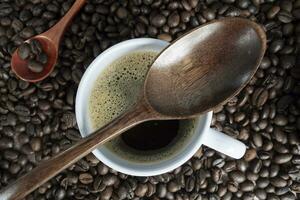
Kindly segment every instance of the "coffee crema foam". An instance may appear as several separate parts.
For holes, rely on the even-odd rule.
[[[146,75],[150,66],[158,54],[157,52],[145,51],[140,51],[138,52],[130,53],[116,60],[107,67],[104,70],[99,76],[92,90],[89,100],[89,113],[93,128],[96,129],[100,128],[108,123],[130,108],[139,100]],[[179,128],[177,136],[170,144],[163,148],[156,150],[143,151],[134,149],[126,144],[123,140],[120,135],[103,145],[112,153],[120,157],[129,161],[143,163],[158,162],[174,156],[189,140],[188,139],[194,131],[194,120],[184,120],[179,122]]]
[[[136,52],[124,56],[115,61],[106,68],[104,70],[99,76],[93,89],[90,97],[89,108],[90,115],[92,120],[92,124],[94,128],[99,128],[103,126],[118,116],[129,108],[137,101],[144,83],[145,77],[150,66],[157,55],[157,52]]]

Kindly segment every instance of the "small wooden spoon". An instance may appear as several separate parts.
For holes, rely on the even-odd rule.
[[[39,35],[35,36],[24,42],[27,42],[33,39],[38,40],[41,44],[44,51],[48,57],[48,61],[45,66],[43,71],[39,73],[35,73],[28,69],[28,61],[23,60],[19,57],[18,53],[18,49],[16,49],[12,56],[11,65],[12,69],[17,76],[23,80],[30,82],[35,82],[40,81],[46,78],[53,70],[57,60],[60,41],[67,27],[70,23],[73,18],[78,12],[84,4],[85,4],[86,0],[76,0],[74,4],[63,18],[55,25],[47,31]]]
[[[232,97],[240,91],[252,77],[258,67],[266,48],[266,37],[264,32],[260,26],[251,21],[238,18],[227,18],[210,23],[196,29],[183,36],[168,47],[160,54],[152,65],[148,73],[145,83],[144,90],[138,103],[130,110],[95,132],[89,136],[83,139],[69,149],[54,157],[40,164],[30,172],[17,180],[16,182],[3,189],[0,193],[0,199],[4,200],[11,199],[17,200],[22,198],[54,176],[95,149],[95,148],[132,127],[142,122],[150,120],[184,119],[193,117],[212,109]]]

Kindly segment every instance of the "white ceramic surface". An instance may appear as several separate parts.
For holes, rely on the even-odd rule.
[[[212,111],[197,118],[195,132],[184,147],[173,157],[167,160],[162,161],[158,163],[144,164],[130,162],[115,155],[104,147],[100,147],[93,151],[94,155],[108,166],[120,172],[131,175],[138,176],[152,176],[164,173],[172,170],[180,166],[192,157],[200,147],[203,144],[212,148],[220,152],[237,159],[242,157],[244,155],[246,148],[244,144],[239,141],[212,129],[210,127],[212,116]],[[98,56],[90,65],[84,74],[79,85],[76,97],[76,118],[81,135],[84,137],[90,134],[93,130],[90,122],[90,118],[88,112],[88,99],[95,81],[101,72],[113,61],[131,52],[144,50],[158,51],[158,52],[165,48],[169,43],[161,40],[146,38],[141,38],[139,39],[132,39],[117,44],[108,49]]]

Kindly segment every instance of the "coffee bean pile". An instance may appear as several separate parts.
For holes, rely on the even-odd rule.
[[[33,72],[38,73],[43,71],[44,67],[44,66],[48,61],[48,57],[46,53],[43,50],[42,44],[36,39],[33,39],[28,42],[30,43],[24,42],[24,43],[20,45],[17,52],[19,57],[23,60],[29,61],[28,62],[28,68]]]
[[[248,147],[246,154],[241,160],[234,160],[210,149],[202,147],[195,156],[182,166],[171,172],[153,177],[131,177],[108,168],[90,154],[39,188],[25,199],[31,200],[60,199],[115,200],[121,199],[214,200],[245,199],[291,200],[300,198],[300,75],[300,0],[148,0],[89,0],[71,24],[62,41],[57,65],[50,77],[36,84],[30,84],[15,77],[10,68],[11,53],[27,39],[46,30],[57,22],[72,5],[73,0],[0,0],[0,7],[0,184],[1,188],[30,170],[41,161],[45,160],[67,148],[80,138],[75,118],[74,107],[75,93],[82,74],[94,58],[107,48],[125,39],[140,37],[151,37],[171,41],[195,27],[217,18],[230,17],[244,17],[260,23],[267,32],[268,48],[257,72],[249,84],[231,101],[215,110],[212,124],[215,128],[243,141]]]

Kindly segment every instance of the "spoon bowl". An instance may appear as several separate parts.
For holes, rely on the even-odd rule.
[[[190,118],[205,112],[217,106],[226,101],[239,92],[251,78],[256,71],[266,49],[265,34],[259,25],[249,20],[238,18],[228,18],[206,24],[186,34],[164,50],[157,58],[150,68],[145,84],[145,96],[152,108],[158,112],[171,118]]]
[[[48,57],[48,61],[45,65],[43,71],[39,73],[34,73],[26,66],[28,66],[28,62],[27,60],[23,60],[19,57],[18,53],[18,49],[14,52],[12,56],[11,63],[12,71],[21,79],[25,81],[31,82],[35,82],[40,81],[47,77],[53,70],[58,56],[58,50],[56,45],[47,37],[42,36],[44,35],[38,35],[24,42],[28,42],[33,39],[34,39],[38,40],[41,44],[44,52],[46,53]]]

